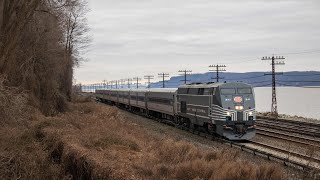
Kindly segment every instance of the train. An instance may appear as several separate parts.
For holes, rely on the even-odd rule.
[[[228,83],[194,83],[182,85],[177,88],[145,89],[103,89],[95,91],[95,96],[97,100],[107,104],[115,105],[130,111],[137,112],[146,116],[150,116],[159,119],[163,119],[171,122],[178,126],[182,126],[200,132],[204,132],[230,140],[234,141],[245,140],[250,140],[256,135],[256,127],[255,123],[256,119],[254,90],[251,85],[243,83],[235,82]]]

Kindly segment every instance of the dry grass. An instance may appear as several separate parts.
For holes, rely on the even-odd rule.
[[[17,88],[11,88],[4,85],[6,80],[6,78],[2,76],[0,76],[0,118],[1,116],[0,122],[0,126],[11,124],[13,123],[11,122],[21,122],[26,111],[28,111],[27,107],[28,97],[26,93],[22,92]]]
[[[72,111],[56,118],[50,118],[45,122],[50,122],[50,126],[43,128],[43,132],[46,137],[58,137],[64,146],[61,155],[62,162],[74,168],[67,168],[68,173],[77,177],[88,176],[96,178],[115,179],[286,179],[283,174],[281,168],[269,165],[257,166],[249,162],[238,159],[238,151],[228,151],[226,148],[219,151],[214,151],[198,147],[188,142],[179,140],[179,141],[167,136],[161,137],[151,134],[144,128],[134,123],[118,112],[116,108],[102,106],[94,103],[83,103],[70,106]],[[80,169],[80,171],[74,173],[74,169]]]
[[[15,179],[19,178],[26,179],[282,179],[286,178],[282,172],[281,168],[269,165],[258,166],[238,158],[238,152],[225,149],[215,151],[198,147],[191,143],[166,136],[158,136],[140,125],[135,123],[128,117],[119,112],[116,108],[100,105],[85,99],[79,99],[79,103],[69,104],[69,112],[52,117],[44,117],[39,113],[26,111],[20,114],[26,123],[19,125],[9,123],[0,129],[0,179]]]

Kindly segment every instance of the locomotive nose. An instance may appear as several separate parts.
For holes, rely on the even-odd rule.
[[[244,134],[246,131],[244,124],[236,124],[235,128],[236,126],[236,133],[239,134]]]

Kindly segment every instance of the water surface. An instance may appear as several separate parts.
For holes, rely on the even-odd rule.
[[[311,118],[320,119],[320,88],[307,88],[285,87],[277,87],[277,92],[278,108],[279,114],[284,114],[301,116]],[[257,111],[262,112],[270,112],[271,108],[271,104],[272,90],[269,86],[265,88],[255,88],[256,105]]]

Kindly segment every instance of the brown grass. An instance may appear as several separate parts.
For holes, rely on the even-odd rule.
[[[47,137],[59,137],[64,145],[64,149],[61,157],[65,164],[72,162],[73,166],[80,169],[87,176],[98,178],[104,177],[114,179],[284,179],[285,177],[282,172],[281,168],[269,165],[257,166],[251,163],[238,158],[238,151],[230,151],[227,149],[222,149],[218,151],[197,147],[191,143],[175,139],[167,136],[161,137],[152,134],[146,129],[135,123],[122,114],[115,108],[98,105],[94,103],[82,103],[71,106],[72,111],[57,118],[50,118],[46,120],[53,123],[49,126],[42,129]],[[74,175],[73,171],[67,172]]]
[[[27,121],[29,125],[18,127],[8,127],[0,129],[0,179],[14,179],[20,177],[24,179],[141,179],[266,179],[286,179],[280,167],[269,165],[258,166],[239,158],[238,151],[231,151],[227,149],[214,150],[198,147],[192,143],[170,137],[165,135],[159,136],[131,120],[117,109],[112,107],[104,106],[91,102],[82,102],[69,105],[69,112],[53,117],[44,117],[39,114],[30,116]]]

